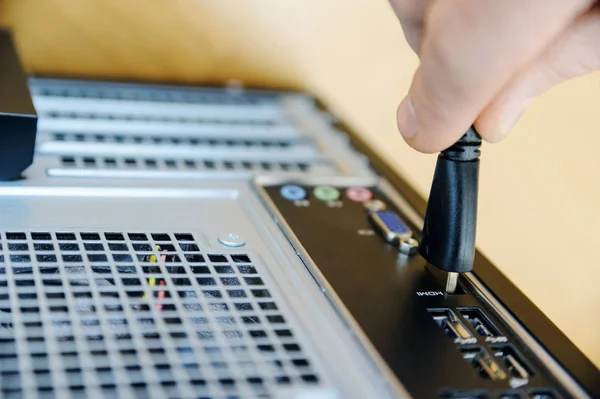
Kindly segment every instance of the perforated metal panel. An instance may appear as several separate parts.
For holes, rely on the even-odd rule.
[[[110,232],[61,230],[57,231],[11,231],[1,233],[2,249],[2,265],[0,272],[0,353],[0,390],[7,397],[28,397],[34,393],[44,397],[55,397],[109,395],[147,397],[207,397],[216,398],[255,397],[268,398],[285,387],[320,386],[320,376],[300,336],[296,334],[293,315],[288,310],[257,255],[241,251],[219,252],[202,248],[190,232]]]
[[[33,79],[30,86],[39,117],[35,162],[20,181],[0,184],[0,375],[0,398],[228,398],[337,399],[343,397],[387,396],[393,390],[340,319],[295,253],[270,217],[251,184],[255,176],[371,175],[367,164],[308,96],[290,93]],[[248,242],[234,250],[217,239],[230,232],[242,234]]]

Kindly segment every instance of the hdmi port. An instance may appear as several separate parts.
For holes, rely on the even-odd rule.
[[[461,350],[463,358],[467,360],[478,372],[482,378],[494,380],[503,380],[507,378],[506,374],[498,364],[489,356],[487,352],[478,347],[462,347]]]
[[[492,348],[496,357],[502,360],[507,369],[516,377],[524,379],[531,378],[534,374],[532,370],[522,359],[522,358],[512,346],[508,346],[496,346]]]

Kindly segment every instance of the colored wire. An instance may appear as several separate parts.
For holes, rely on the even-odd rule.
[[[158,302],[156,305],[158,311],[162,311],[163,306],[162,301],[165,297],[165,290],[163,289],[161,289],[158,294]],[[164,279],[160,281],[160,286],[163,287],[164,287],[165,283]]]
[[[166,290],[162,289],[158,292],[158,302],[156,305],[158,311],[162,311],[163,306],[162,302],[166,295],[165,291]],[[166,249],[162,251],[164,253],[161,255],[161,259],[165,264],[167,260],[167,256],[166,253],[168,252]],[[163,287],[165,286],[165,280],[163,279],[161,280],[160,281],[160,286]],[[161,247],[156,246],[159,248]]]
[[[156,284],[156,278],[153,277],[149,279],[149,285],[150,287],[154,287]],[[154,254],[150,256],[149,263],[157,263],[157,258]],[[158,244],[154,247],[159,251],[161,250],[161,248]],[[165,255],[161,255],[161,258],[164,262],[166,258],[166,256]],[[147,297],[144,293],[144,296],[141,298],[145,300],[147,299]]]

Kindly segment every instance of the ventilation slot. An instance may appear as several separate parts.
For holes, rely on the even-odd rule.
[[[203,104],[238,105],[255,105],[273,102],[276,96],[265,92],[261,93],[255,92],[251,94],[247,93],[237,94],[221,89],[199,89],[179,87],[175,90],[171,88],[147,87],[142,88],[135,85],[117,85],[109,83],[103,83],[99,85],[95,83],[57,81],[33,79],[32,92],[39,97],[56,97],[62,99],[76,98],[137,101],[167,102]]]
[[[223,148],[289,148],[301,144],[306,144],[311,142],[304,140],[288,140],[284,139],[258,140],[250,138],[246,140],[236,139],[211,138],[199,137],[184,137],[161,135],[150,136],[138,135],[118,135],[96,134],[53,133],[49,141],[75,143],[106,143],[119,145],[124,144],[170,145],[181,146]]]
[[[50,393],[54,397],[114,395],[118,397],[207,397],[215,398],[252,397],[271,398],[282,388],[303,389],[324,384],[292,322],[293,316],[279,299],[260,263],[248,253],[216,253],[202,249],[191,233],[149,232],[16,232],[2,233],[0,272],[0,393],[5,396],[28,397]]]
[[[223,139],[185,138],[173,136],[161,136],[147,137],[124,135],[111,136],[107,135],[78,135],[54,134],[55,140],[44,140],[45,135],[41,135],[38,153],[44,155],[59,155],[66,154],[92,156],[98,155],[145,156],[182,158],[187,157],[225,159],[260,159],[294,161],[310,160],[318,156],[318,152],[311,140],[261,139],[246,140],[242,139]]]
[[[314,142],[308,139],[298,139],[294,140],[280,139],[263,140],[257,139],[227,139],[197,138],[173,136],[155,136],[55,133],[51,135],[41,135],[37,153],[42,156],[58,156],[60,168],[51,168],[48,173],[53,176],[88,175],[107,174],[117,178],[120,172],[125,172],[128,176],[133,171],[150,175],[156,171],[167,172],[205,172],[264,173],[304,173],[308,172],[321,175],[332,175],[337,171],[332,162],[320,157]]]
[[[126,127],[142,127],[146,123],[157,123],[162,122],[163,127],[174,127],[178,125],[199,128],[203,125],[208,126],[226,124],[232,125],[243,124],[249,124],[261,127],[268,127],[280,124],[285,119],[281,106],[275,101],[268,103],[246,104],[224,103],[219,102],[195,104],[191,103],[180,103],[158,102],[139,100],[123,100],[34,96],[34,104],[42,122],[38,128],[43,131],[50,131],[57,129],[70,130],[86,126],[94,130],[111,125],[122,129]]]
[[[244,175],[248,174],[283,173],[306,173],[311,172],[315,174],[334,174],[335,168],[326,161],[308,162],[273,162],[247,161],[233,160],[235,161],[204,159],[200,160],[194,159],[165,159],[149,157],[140,158],[124,157],[61,156],[60,161],[61,168],[50,169],[48,173],[52,176],[92,176],[96,175],[118,177],[119,175],[128,176],[132,173],[138,173],[141,178],[147,175],[151,177],[160,177],[165,173],[169,174],[186,172],[193,173],[235,173]]]
[[[159,120],[133,118],[127,119],[54,118],[40,114],[39,119],[38,131],[42,133],[49,132],[56,132],[98,134],[111,134],[116,135],[120,134],[137,135],[162,135],[166,132],[175,136],[181,136],[196,137],[200,136],[215,137],[226,139],[261,139],[265,140],[280,139],[295,139],[300,137],[300,133],[292,125],[285,123],[274,123],[262,126],[255,123],[242,123],[234,124],[229,121],[219,123],[199,121],[184,122],[180,121],[173,121],[166,118]],[[216,112],[212,111],[211,117],[215,117]]]
[[[261,127],[268,127],[280,125],[281,121],[274,119],[240,119],[233,115],[229,115],[225,118],[215,118],[214,113],[212,116],[205,111],[200,115],[180,115],[176,112],[166,113],[163,115],[149,114],[129,114],[122,112],[103,113],[93,112],[61,112],[51,111],[45,114],[49,118],[53,119],[72,120],[124,121],[174,122],[179,123],[193,123],[207,125],[225,125],[231,127],[242,125],[247,125]],[[216,112],[217,115],[222,113]]]

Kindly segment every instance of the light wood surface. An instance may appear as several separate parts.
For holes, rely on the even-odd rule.
[[[25,63],[33,73],[188,82],[213,82],[236,78],[253,85],[300,87],[316,92],[344,118],[356,126],[423,194],[427,194],[436,157],[417,154],[406,146],[395,129],[395,108],[408,86],[417,61],[405,42],[402,33],[385,0],[169,0],[0,0],[0,22],[13,28]],[[600,155],[600,73],[562,84],[535,101],[507,141],[483,147],[478,246],[600,367],[600,252],[597,229],[600,224]]]

